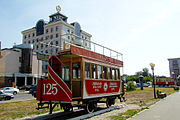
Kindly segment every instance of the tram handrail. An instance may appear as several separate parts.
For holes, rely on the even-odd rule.
[[[81,47],[87,49],[87,48],[84,44],[83,46],[84,41],[88,42],[89,46],[90,46],[90,50],[93,51],[91,46],[94,45],[94,52],[97,52],[95,49],[96,46],[98,46],[102,48],[103,50],[103,56],[104,54],[104,50],[106,50],[106,49],[110,51],[110,56],[108,57],[114,58],[112,57],[117,57],[117,60],[120,55],[121,57],[122,62],[123,60],[123,54],[119,52],[104,46],[94,42],[93,41],[82,38],[81,37],[74,34],[70,34],[70,33],[68,34],[60,35],[60,43],[63,44],[64,44],[64,42],[68,43],[69,44],[75,45],[72,40],[69,40],[62,38],[62,36],[67,35],[73,36],[82,40],[83,40],[82,43],[82,45],[77,47]],[[57,39],[53,39],[51,40],[41,41],[34,44],[36,45],[40,43],[41,44],[48,45],[50,47],[59,48],[61,50],[63,49],[60,44],[60,46],[55,45],[51,45],[51,42],[59,40]],[[114,56],[111,56],[112,52],[116,53],[118,55]],[[52,55],[52,53],[47,54],[46,52],[45,55]],[[39,52],[39,50],[35,50],[38,52]],[[63,39],[63,43],[61,43],[62,41]],[[50,49],[49,47],[48,50]]]

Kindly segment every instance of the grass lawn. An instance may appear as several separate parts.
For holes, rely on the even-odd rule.
[[[20,118],[31,115],[36,115],[45,113],[49,112],[49,109],[43,109],[39,110],[35,109],[37,108],[37,101],[35,100],[29,100],[27,101],[14,102],[4,103],[0,103],[0,120],[7,120],[11,119]],[[56,107],[55,110],[60,110],[60,107]]]
[[[141,111],[145,109],[148,109],[149,106],[155,103],[161,99],[154,99],[154,97],[153,88],[151,87],[145,87],[144,90],[140,90],[140,88],[138,88],[134,91],[130,91],[126,92],[126,96],[125,94],[126,100],[127,98],[126,104],[136,104],[142,107],[141,108],[141,109],[136,110],[132,109],[134,110],[129,110],[124,113],[121,113],[116,116],[111,116],[110,118],[114,120],[125,120],[131,117]],[[177,92],[172,88],[156,88],[156,92],[158,90],[169,95],[175,92]]]

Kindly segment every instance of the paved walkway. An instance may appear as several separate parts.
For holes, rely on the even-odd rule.
[[[176,93],[169,96],[163,99],[159,102],[151,106],[150,109],[145,110],[136,115],[129,119],[127,120],[180,120],[180,92],[176,92]]]

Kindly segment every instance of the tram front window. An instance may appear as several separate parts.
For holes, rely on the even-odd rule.
[[[85,63],[85,76],[86,78],[90,78],[90,63]]]
[[[92,74],[92,78],[95,79],[96,77],[96,68],[95,64],[91,64]]]
[[[115,80],[116,79],[115,74],[115,69],[112,69],[112,79]]]
[[[62,79],[66,81],[69,81],[69,65],[63,65],[62,68]]]
[[[108,67],[108,79],[112,79],[112,73],[111,68]]]
[[[103,66],[103,78],[106,79],[107,79],[107,67]]]
[[[117,77],[118,80],[120,80],[120,74],[119,69],[116,69]]]
[[[73,78],[80,78],[80,65],[78,64],[73,64]]]
[[[99,64],[97,67],[98,71],[98,79],[101,78],[102,80],[102,68]]]

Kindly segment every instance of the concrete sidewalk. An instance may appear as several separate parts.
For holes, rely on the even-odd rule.
[[[177,92],[163,99],[157,103],[151,106],[150,107],[150,108],[145,110],[141,112],[129,119],[127,120],[180,120],[180,92]]]

